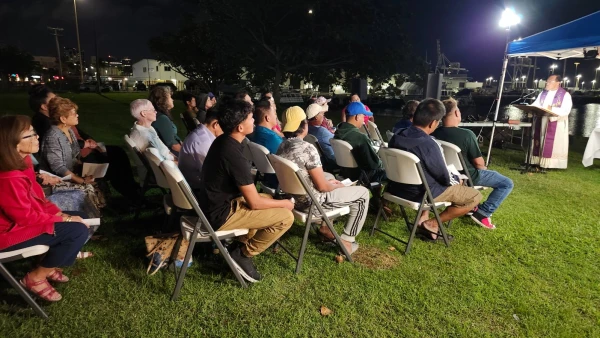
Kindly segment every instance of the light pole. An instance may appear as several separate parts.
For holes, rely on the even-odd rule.
[[[565,79],[566,87],[567,88],[568,88],[568,84],[570,81],[571,80]]]
[[[577,62],[574,62],[575,68],[576,66],[575,75],[577,75],[577,73],[578,65],[581,63]]]
[[[76,30],[78,49],[80,65],[80,79],[82,83],[84,81],[83,72],[83,67],[81,50],[78,23],[77,11],[76,4],[76,0],[73,0],[74,9],[75,17]]]
[[[595,71],[595,75],[594,80],[598,79],[597,78],[598,70],[599,72],[600,68],[599,66]]]
[[[584,83],[586,82],[582,81],[581,84],[581,89],[584,89]]]
[[[526,76],[522,76],[523,88],[526,88],[527,86],[526,80]]]
[[[579,81],[580,80],[582,76],[580,74],[576,76],[576,81],[575,88],[580,88],[578,87]]]
[[[592,80],[591,83],[592,81],[592,90],[596,89],[595,88],[595,86],[596,80]]]
[[[551,74],[554,74],[554,72],[557,67],[557,66],[556,64],[552,64],[550,68],[551,70]]]
[[[535,79],[534,82],[535,85],[535,89],[538,89],[538,84],[539,80],[537,79]]]

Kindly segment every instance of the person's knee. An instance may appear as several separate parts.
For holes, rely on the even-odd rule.
[[[478,205],[483,198],[483,196],[480,191],[475,190],[476,194],[474,198],[474,205]]]
[[[510,178],[506,177],[505,178],[504,182],[503,182],[505,187],[508,189],[512,190],[514,187],[514,183]]]
[[[287,229],[289,229],[292,225],[295,219],[293,213],[289,210],[285,209],[285,212],[282,212],[282,228]]]
[[[88,227],[84,224],[79,222],[74,222],[69,225],[71,227],[70,232],[70,238],[77,243],[81,243],[82,246],[84,244],[87,239],[89,235],[89,231]]]

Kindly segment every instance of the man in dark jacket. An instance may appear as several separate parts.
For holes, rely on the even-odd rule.
[[[389,147],[407,151],[414,154],[420,159],[427,183],[429,186],[435,202],[443,201],[453,203],[440,214],[441,221],[445,222],[460,216],[464,215],[476,206],[482,198],[481,194],[475,189],[461,185],[451,185],[451,179],[439,146],[430,135],[439,125],[441,120],[445,113],[445,108],[441,101],[434,99],[426,99],[419,104],[413,118],[413,125],[408,128],[399,130],[389,142]],[[388,188],[388,192],[399,197],[417,202],[421,202],[425,189],[422,185],[403,184],[392,182]],[[421,222],[418,231],[425,239],[432,240],[437,239],[437,233],[439,229],[436,219],[432,218]],[[421,217],[423,221],[427,213]]]

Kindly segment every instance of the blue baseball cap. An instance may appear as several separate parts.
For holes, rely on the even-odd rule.
[[[352,102],[347,106],[346,110],[346,114],[349,116],[353,116],[361,114],[363,114],[367,116],[373,116],[372,112],[367,111],[363,103],[359,102]]]

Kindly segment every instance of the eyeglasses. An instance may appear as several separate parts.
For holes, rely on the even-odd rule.
[[[35,132],[31,134],[26,136],[22,137],[22,139],[27,139],[32,137],[36,137],[39,135]]]

